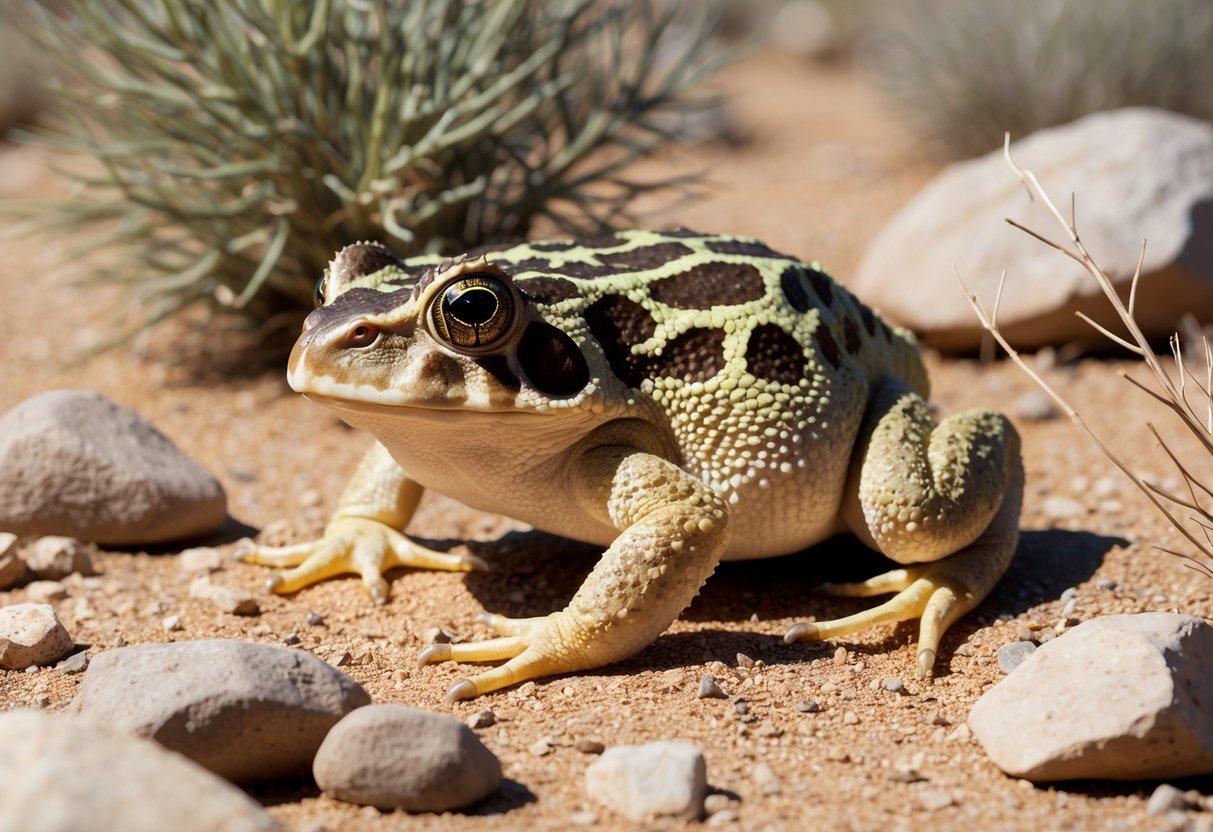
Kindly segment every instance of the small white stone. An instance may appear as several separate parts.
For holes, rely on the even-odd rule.
[[[179,615],[174,614],[165,617],[161,623],[162,628],[167,632],[181,631],[182,627]]]
[[[0,669],[25,670],[54,663],[67,654],[73,646],[73,640],[58,618],[53,608],[46,604],[25,603],[0,608]]]
[[[182,571],[189,573],[209,573],[222,570],[225,565],[225,558],[220,550],[212,547],[194,547],[182,551],[178,557],[178,562]]]
[[[699,749],[687,743],[663,741],[640,746],[616,746],[608,749],[586,769],[585,790],[591,799],[634,821],[641,822],[654,817],[665,816],[693,819],[701,815],[706,787],[706,763]]]

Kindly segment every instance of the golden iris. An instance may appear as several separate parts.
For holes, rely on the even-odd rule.
[[[513,315],[514,300],[511,293],[504,281],[493,275],[479,274],[464,277],[453,282],[444,289],[433,307],[432,317],[436,334],[453,347],[473,350],[491,346],[508,334]]]

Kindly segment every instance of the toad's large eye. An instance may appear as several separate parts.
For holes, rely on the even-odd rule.
[[[456,280],[443,290],[432,306],[432,318],[436,334],[453,347],[473,350],[491,346],[509,333],[514,311],[513,296],[504,281],[494,275],[476,274]]]
[[[325,286],[327,279],[327,274],[317,281],[314,288],[313,297],[314,307],[318,308],[324,305],[325,301]]]

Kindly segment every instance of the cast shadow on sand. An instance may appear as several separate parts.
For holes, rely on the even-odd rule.
[[[773,663],[813,660],[834,653],[835,643],[784,645],[763,622],[800,619],[812,615],[820,620],[848,615],[872,606],[873,599],[836,598],[813,591],[824,581],[858,581],[897,565],[843,535],[796,554],[778,558],[722,563],[681,618],[687,621],[727,625],[693,633],[666,634],[637,656],[617,666],[621,672],[672,668],[714,659],[731,662],[738,652]],[[489,562],[492,571],[467,574],[466,586],[486,610],[514,617],[540,616],[563,607],[596,563],[601,549],[539,532],[512,532],[497,540],[466,543],[468,550]],[[1064,590],[1090,579],[1110,550],[1126,541],[1089,532],[1050,529],[1023,531],[1011,567],[990,596],[972,613],[953,625],[940,648],[944,659],[976,630],[1001,617],[1015,617],[1040,604],[1059,599]],[[881,643],[856,646],[860,652],[882,652],[916,639],[917,622],[902,622]],[[438,548],[451,548],[453,541],[424,541]]]

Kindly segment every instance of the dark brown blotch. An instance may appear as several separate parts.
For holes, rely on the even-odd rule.
[[[673,238],[701,238],[713,235],[708,234],[690,229],[684,228],[678,228],[671,230],[661,232],[662,236]]]
[[[473,261],[484,255],[501,252],[525,244],[525,239],[521,237],[513,237],[513,238],[497,241],[472,248],[466,252],[466,257],[468,261]]]
[[[825,307],[829,307],[833,304],[834,294],[833,289],[834,285],[832,280],[824,273],[818,269],[810,268],[807,271],[807,275],[814,290]]]
[[[632,354],[632,347],[645,341],[656,333],[657,323],[642,305],[622,295],[607,295],[596,301],[587,308],[584,314],[589,331],[598,342],[611,369],[617,377],[630,387],[638,387],[646,375],[646,356]]]
[[[573,247],[576,244],[570,240],[564,240],[562,241],[547,241],[532,243],[529,247],[537,251],[563,251]]]
[[[529,299],[544,304],[554,304],[578,296],[580,291],[576,284],[569,280],[558,277],[535,277],[517,281],[516,285]]]
[[[735,239],[727,239],[708,242],[707,247],[712,251],[717,253],[769,258],[775,258],[790,259],[760,242]]]
[[[512,390],[519,390],[521,386],[520,381],[515,373],[510,369],[507,358],[501,355],[493,355],[474,359],[476,363],[480,366],[502,385]]]
[[[394,311],[408,299],[409,293],[408,288],[385,292],[365,287],[355,287],[342,293],[329,303],[314,310],[307,316],[304,326],[305,330],[320,326],[330,321],[379,315]]]
[[[598,260],[618,269],[653,269],[692,253],[690,248],[680,242],[669,242],[645,246],[621,252],[604,253],[596,256]]]
[[[517,356],[521,368],[532,387],[545,394],[560,397],[571,396],[583,389],[589,380],[589,368],[577,344],[566,334],[559,329],[545,322],[533,321],[527,327],[520,341]]]
[[[752,375],[775,382],[791,385],[797,384],[804,378],[807,361],[802,346],[793,336],[777,325],[768,323],[759,325],[751,332],[746,351],[746,367]]]
[[[849,354],[853,355],[857,355],[860,351],[862,347],[862,340],[859,333],[858,328],[852,319],[847,315],[842,322],[844,346]]]
[[[557,267],[547,258],[534,257],[524,259],[512,264],[503,264],[512,275],[519,275],[530,271],[579,279],[590,279],[618,273],[619,269],[598,263],[589,263],[578,261],[566,261]]]
[[[696,266],[684,272],[651,283],[650,294],[655,300],[672,307],[684,309],[703,309],[718,305],[734,305],[763,298],[765,289],[761,272],[753,265],[713,262]]]
[[[412,289],[411,297],[415,299],[420,296],[437,277],[439,270],[431,267],[426,270],[419,278]]]
[[[789,305],[799,313],[807,312],[811,307],[811,300],[805,287],[801,268],[797,266],[790,266],[782,272],[780,280],[783,293]]]
[[[688,382],[705,381],[725,368],[724,345],[725,334],[723,330],[711,328],[693,328],[682,333],[667,343],[659,356],[652,358],[651,375],[658,376],[680,378]]]
[[[837,370],[840,365],[840,355],[839,348],[829,328],[823,323],[819,323],[813,334],[821,355]]]
[[[577,238],[574,242],[577,247],[581,248],[592,249],[609,248],[622,245],[624,241],[614,234],[606,234],[596,236]]]
[[[859,309],[864,328],[869,336],[876,335],[876,322],[875,317],[871,309],[864,305],[860,304]]]

